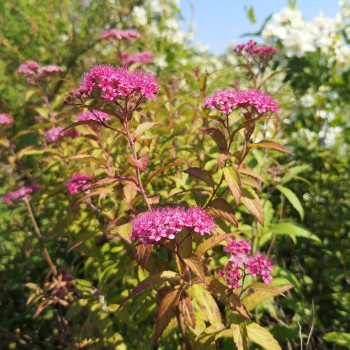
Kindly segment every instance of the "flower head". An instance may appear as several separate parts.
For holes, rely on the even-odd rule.
[[[261,63],[262,62],[266,63],[269,58],[274,54],[278,52],[278,49],[272,46],[256,46],[257,42],[250,40],[250,41],[244,44],[237,45],[233,50],[238,56],[243,56],[247,55],[254,59],[258,59]]]
[[[74,194],[78,192],[78,190],[82,190],[82,191],[86,190],[89,186],[89,182],[90,182],[94,179],[90,176],[88,176],[78,173],[76,173],[67,180],[67,183],[65,187],[69,192],[70,194]]]
[[[187,227],[202,235],[205,233],[210,234],[215,229],[214,220],[208,213],[199,207],[192,207],[187,209],[176,207],[167,207],[165,208],[159,208],[143,213],[133,220],[132,225],[132,234],[130,239],[133,241],[137,239],[144,244],[155,243],[163,238],[173,240],[180,231]]]
[[[47,77],[53,75],[63,72],[63,70],[61,67],[54,65],[50,65],[41,67],[37,62],[33,61],[28,61],[25,63],[20,65],[17,71],[19,74],[23,74],[27,79],[27,82],[32,85],[36,85]]]
[[[0,116],[0,124],[9,124],[13,122],[13,117],[10,115],[5,113],[1,113]]]
[[[138,63],[142,63],[147,64],[152,63],[152,58],[153,60],[154,55],[152,52],[148,51],[146,51],[133,55],[129,55],[125,61],[124,64],[124,66],[130,66],[131,64]]]
[[[64,130],[62,127],[53,127],[45,132],[44,135],[45,138],[48,143],[55,142],[62,138],[67,136],[70,137],[74,138],[79,136],[82,134],[78,131],[71,129]]]
[[[103,121],[110,120],[110,116],[107,114],[103,112],[95,110],[92,111],[94,112],[88,111],[86,111],[79,114],[76,119],[78,121],[86,121],[91,120],[99,122],[102,120]]]
[[[134,39],[142,37],[141,36],[141,34],[137,31],[133,29],[125,30],[126,31],[121,30],[113,29],[109,31],[105,31],[101,33],[99,38],[102,39],[108,39],[125,40],[130,41]]]
[[[84,74],[81,83],[76,92],[73,92],[73,95],[78,96],[84,95],[89,96],[95,90],[104,100],[112,102],[119,99],[124,100],[131,97],[146,98],[154,97],[154,94],[158,93],[159,89],[155,78],[152,74],[137,70],[131,72],[125,68],[115,67],[108,65],[93,66],[89,72]]]
[[[203,104],[203,108],[217,109],[226,115],[230,114],[234,109],[238,108],[242,108],[247,109],[250,107],[255,110],[260,114],[264,114],[271,111],[277,113],[278,113],[279,108],[277,104],[271,96],[258,90],[234,90],[228,89],[226,90],[222,90],[208,96],[205,100]]]
[[[14,200],[22,200],[29,197],[31,193],[40,190],[40,186],[36,184],[32,185],[26,186],[18,190],[13,192],[10,192],[6,194],[2,197],[2,201],[6,204],[8,205],[12,205]]]

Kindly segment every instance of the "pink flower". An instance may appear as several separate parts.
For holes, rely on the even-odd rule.
[[[141,63],[148,64],[152,63],[152,58],[153,60],[154,55],[152,52],[148,51],[146,51],[133,55],[129,55],[127,59],[125,60],[124,65],[125,66],[129,66],[132,64],[137,63]]]
[[[48,76],[61,73],[64,70],[60,67],[55,65],[47,65],[49,66],[44,66],[40,68],[39,80],[40,79],[44,79]]]
[[[5,113],[1,113],[0,116],[0,124],[9,124],[13,122],[13,117],[10,115]]]
[[[231,254],[228,263],[223,270],[218,270],[218,276],[224,278],[229,286],[233,288],[241,288],[239,281],[245,276],[249,274],[256,278],[259,274],[266,285],[273,279],[270,273],[273,269],[273,265],[271,259],[262,254],[250,255],[251,247],[245,240],[238,241],[235,239],[231,239],[228,243],[228,247],[223,248],[225,252]]]
[[[68,190],[70,194],[74,194],[78,192],[78,190],[82,190],[82,191],[86,190],[89,186],[89,184],[87,184],[93,180],[92,176],[88,176],[78,173],[76,173],[67,180],[67,185],[65,186],[67,190]]]
[[[254,59],[258,59],[263,62],[266,63],[269,58],[274,54],[278,52],[278,49],[273,47],[274,46],[256,46],[257,42],[250,40],[250,41],[244,44],[237,45],[233,50],[238,56],[244,56],[244,54],[248,54],[248,56],[250,56]]]
[[[99,122],[102,120],[103,121],[110,120],[110,116],[107,114],[103,112],[95,110],[93,110],[93,113],[89,111],[86,111],[79,114],[76,119],[78,121],[86,121],[91,120]]]
[[[16,191],[7,193],[2,197],[2,201],[6,204],[8,205],[12,205],[14,200],[23,200],[24,198],[28,198],[31,193],[40,190],[40,186],[36,184],[33,185],[27,186],[26,186]]]
[[[82,134],[81,133],[72,129],[69,129],[65,130],[61,127],[53,127],[44,133],[44,136],[45,138],[48,143],[55,142],[62,138],[66,136],[74,138],[79,136]]]
[[[279,108],[277,104],[271,96],[258,90],[222,90],[210,95],[205,99],[203,104],[203,108],[217,109],[226,115],[232,113],[233,110],[237,108],[243,108],[248,110],[249,106],[251,109],[256,111],[260,114],[264,114],[271,111],[277,113],[278,113]]]
[[[109,65],[93,66],[89,72],[84,74],[80,85],[74,95],[76,97],[83,95],[89,96],[94,89],[104,100],[112,102],[119,99],[125,100],[134,97],[141,99],[154,97],[154,94],[158,93],[159,89],[155,78],[152,74],[137,70],[131,72],[124,68],[114,67]]]
[[[159,241],[163,238],[173,240],[177,234],[187,227],[202,235],[205,233],[210,234],[215,229],[214,220],[206,211],[198,207],[193,207],[188,209],[176,207],[177,208],[168,207],[164,208],[158,208],[141,214],[132,221],[132,233],[130,239],[133,241],[137,239],[144,244],[155,243]]]
[[[43,116],[37,115],[39,116],[34,116],[34,119],[39,123],[41,123],[45,121],[45,117]]]
[[[102,39],[108,39],[127,40],[129,41],[139,37],[140,39],[141,35],[138,31],[132,29],[123,31],[124,30],[119,30],[113,29],[109,31],[105,31],[101,33],[99,38]]]
[[[46,77],[63,72],[63,69],[60,67],[55,65],[51,65],[40,67],[40,65],[34,61],[29,61],[25,63],[20,65],[17,71],[19,74],[23,74],[27,79],[27,83],[31,84],[32,85],[37,85],[40,81],[45,79]]]

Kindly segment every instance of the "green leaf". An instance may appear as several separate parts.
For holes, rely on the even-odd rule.
[[[248,18],[254,25],[256,22],[256,20],[254,14],[254,8],[252,6],[248,8],[248,7],[245,6],[244,8],[248,17]]]
[[[235,215],[235,213],[232,206],[225,200],[227,199],[220,198],[216,198],[210,203],[208,207],[214,214],[223,219],[229,222],[235,226],[236,228],[238,225],[238,221]]]
[[[226,331],[224,324],[220,323],[215,323],[217,324],[213,324],[205,329],[204,332],[197,337],[194,349],[199,350],[213,350],[217,349],[217,348],[215,344],[215,340],[221,337],[222,333]]]
[[[98,121],[94,120],[83,120],[85,121],[80,121],[70,124],[61,131],[62,132],[68,129],[71,129],[77,127],[75,126],[84,125],[100,125],[102,124]]]
[[[200,129],[206,134],[210,136],[215,142],[222,153],[226,153],[227,151],[227,142],[224,135],[219,129],[211,127],[201,127]]]
[[[214,182],[212,177],[210,173],[207,171],[203,169],[196,167],[191,167],[185,170],[184,171],[184,172],[205,182],[212,187],[214,187]]]
[[[204,253],[211,249],[224,240],[228,239],[229,238],[242,232],[243,231],[238,231],[240,232],[234,232],[226,234],[215,236],[211,237],[198,245],[196,252],[197,255],[200,256],[204,255]]]
[[[294,192],[293,192],[289,189],[283,186],[279,185],[277,185],[276,188],[277,189],[285,196],[292,205],[298,212],[302,221],[303,221],[304,217],[304,210],[298,198],[295,194]]]
[[[282,222],[274,225],[272,225],[268,228],[272,233],[279,234],[285,234],[290,236],[291,237],[301,237],[305,238],[310,239],[318,243],[321,243],[321,241],[317,236],[313,234],[302,226],[292,222]]]
[[[92,156],[84,154],[79,154],[74,156],[63,158],[66,160],[74,160],[86,162],[92,162],[103,165],[107,167],[106,161],[105,160],[100,158],[96,158]]]
[[[170,271],[164,271],[150,276],[144,280],[137,286],[132,291],[127,298],[126,297],[120,305],[117,311],[118,311],[131,299],[139,294],[156,285],[165,281],[176,279],[179,279],[180,277],[176,272]]]
[[[238,350],[249,350],[249,346],[248,339],[246,322],[243,322],[239,324],[233,324],[231,325],[232,335],[235,345],[236,345]]]
[[[251,187],[247,187],[245,185],[242,189],[242,193],[241,202],[258,221],[263,227],[264,225],[264,210],[261,202],[259,198],[255,192]]]
[[[337,345],[344,346],[350,348],[350,333],[332,332],[325,334],[323,338],[327,341],[336,343]]]
[[[264,140],[257,143],[253,143],[249,145],[249,147],[250,149],[255,148],[270,148],[278,150],[283,152],[288,153],[294,156],[294,154],[284,146],[278,143],[278,142],[268,140]]]
[[[235,166],[229,166],[231,167],[227,167],[223,168],[223,171],[224,177],[233,196],[235,200],[236,204],[237,207],[239,203],[242,193],[242,186],[238,170]]]
[[[204,284],[205,282],[205,277],[203,268],[202,264],[201,259],[198,255],[194,254],[192,254],[187,258],[185,258],[183,259],[188,266],[200,279]]]
[[[173,316],[175,315],[175,311],[181,294],[181,289],[177,289],[170,292],[165,295],[161,301],[158,310],[158,311],[155,334],[155,343],[161,335]]]
[[[144,122],[146,123],[139,124],[133,133],[132,137],[133,137],[134,140],[136,140],[138,136],[142,135],[144,132],[156,125],[162,124],[158,122]]]
[[[253,322],[247,325],[247,327],[248,339],[259,345],[266,350],[281,350],[281,348],[278,343],[276,339],[273,336],[268,330]]]
[[[266,284],[260,282],[256,282],[248,286],[247,289],[251,288],[256,291],[248,295],[243,299],[243,303],[247,311],[251,311],[252,310],[261,303],[266,300],[278,295],[283,295],[284,292],[294,287],[294,285],[274,286],[268,285],[264,285]]]

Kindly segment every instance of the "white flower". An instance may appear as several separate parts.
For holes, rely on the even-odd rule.
[[[315,105],[315,99],[313,95],[309,93],[307,93],[301,97],[300,102],[304,105],[302,106],[307,107],[305,108],[311,107]]]
[[[313,45],[314,37],[308,31],[292,29],[288,34],[286,38],[282,41],[285,48],[287,57],[297,56],[298,58],[303,57],[305,52],[314,52],[315,48]]]
[[[147,29],[148,33],[152,35],[157,38],[160,37],[161,37],[161,33],[159,29],[159,27],[156,21],[152,21],[147,27]]]
[[[142,26],[147,24],[147,13],[144,7],[140,6],[135,6],[132,11],[131,15],[136,25],[138,25]]]
[[[178,30],[179,26],[179,25],[178,21],[174,18],[169,18],[164,21],[165,28],[166,27],[170,29],[177,30]]]
[[[343,45],[335,49],[336,69],[337,75],[340,75],[350,69],[350,47]]]
[[[167,65],[166,59],[165,55],[160,55],[156,56],[153,60],[153,63],[157,66],[162,69],[166,67]]]
[[[147,0],[145,4],[152,13],[161,13],[163,10],[163,8],[159,0]]]

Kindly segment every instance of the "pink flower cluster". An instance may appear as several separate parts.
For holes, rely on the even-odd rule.
[[[10,115],[5,113],[1,113],[0,116],[0,124],[9,124],[13,122],[13,117]]]
[[[140,39],[141,35],[138,31],[132,29],[123,31],[124,30],[119,30],[113,29],[109,31],[105,31],[101,33],[99,38],[102,39],[108,39],[127,40],[129,41],[139,37]]]
[[[78,192],[78,190],[80,190],[85,191],[89,186],[89,182],[90,182],[94,179],[90,176],[88,176],[78,173],[76,173],[67,180],[67,184],[65,187],[69,192],[70,194],[74,194]]]
[[[223,270],[218,270],[218,275],[224,278],[229,286],[233,288],[240,288],[240,281],[244,276],[249,275],[256,277],[260,275],[265,284],[268,284],[273,278],[270,273],[273,269],[273,265],[271,259],[262,254],[258,254],[253,256],[250,255],[251,247],[245,240],[238,241],[235,239],[231,239],[228,243],[228,247],[224,247],[224,251],[230,255],[229,261]]]
[[[111,65],[101,65],[92,67],[89,72],[84,74],[81,83],[76,92],[72,91],[70,92],[73,96],[90,95],[94,89],[99,93],[103,99],[112,102],[116,99],[124,99],[136,95],[140,95],[140,98],[152,98],[159,90],[155,76],[149,73],[138,70],[131,72],[124,68],[109,66]]]
[[[258,58],[261,60],[265,61],[269,59],[271,55],[272,55],[278,52],[278,49],[273,47],[274,46],[256,46],[257,42],[250,40],[250,41],[244,44],[237,45],[233,50],[238,56],[243,56],[244,52],[254,58]]]
[[[146,51],[133,55],[128,56],[124,63],[124,66],[129,66],[132,64],[137,63],[141,63],[148,64],[152,63],[152,58],[153,60],[154,54],[151,52],[149,51]]]
[[[27,82],[32,85],[36,85],[42,80],[49,76],[61,73],[64,70],[60,67],[55,65],[42,66],[42,68],[37,62],[33,61],[29,61],[25,63],[20,65],[17,71],[20,74],[22,74],[27,78]]]
[[[217,109],[226,115],[230,114],[234,109],[239,108],[243,108],[247,109],[250,107],[255,110],[260,114],[264,114],[270,111],[278,113],[279,108],[277,104],[271,96],[258,90],[234,90],[229,89],[225,90],[222,90],[210,95],[205,99],[203,104],[203,108]]]
[[[64,137],[70,137],[74,138],[79,136],[82,134],[78,131],[73,130],[75,129],[69,129],[65,130],[61,127],[53,127],[45,132],[44,135],[45,138],[48,143],[55,142]]]
[[[183,230],[186,227],[191,228],[193,231],[204,235],[204,233],[210,234],[215,229],[214,218],[205,211],[199,207],[192,207],[187,209],[176,207],[177,208],[168,207],[164,208],[159,208],[141,214],[132,221],[132,234],[130,238],[133,241],[137,239],[144,244],[154,243],[159,241],[163,238],[173,240],[179,232]]]
[[[36,184],[33,185],[27,186],[26,186],[16,191],[7,193],[2,197],[2,201],[6,204],[8,205],[12,205],[14,200],[21,200],[25,198],[28,198],[31,193],[40,190],[40,186]]]
[[[99,122],[102,120],[103,121],[110,120],[110,116],[107,114],[103,112],[95,110],[93,110],[93,114],[91,111],[86,111],[79,114],[76,119],[78,121],[86,121],[91,120]]]

